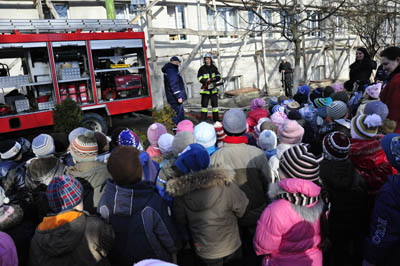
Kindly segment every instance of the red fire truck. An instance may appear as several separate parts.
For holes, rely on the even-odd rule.
[[[83,125],[96,130],[106,132],[113,115],[128,113],[152,108],[152,100],[144,32],[135,31],[134,25],[125,20],[0,20],[0,133],[11,132],[51,125],[53,124],[52,108],[68,97],[77,102],[84,113]]]

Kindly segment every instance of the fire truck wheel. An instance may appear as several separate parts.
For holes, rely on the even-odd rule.
[[[101,132],[105,134],[107,134],[108,128],[106,123],[103,117],[100,115],[96,113],[85,113],[83,116],[83,117],[82,125],[85,127],[90,129],[94,131]]]

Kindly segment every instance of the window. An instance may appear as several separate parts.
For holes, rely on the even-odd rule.
[[[129,19],[129,10],[128,5],[123,4],[121,5],[115,5],[115,18],[118,19]]]
[[[271,27],[262,20],[258,15],[254,14],[254,12],[250,11],[249,12],[249,26],[251,30],[255,31],[255,36],[259,36],[261,35],[260,31],[262,31],[266,32],[265,36],[269,37],[272,37],[273,35],[271,31],[268,31]],[[261,15],[263,18],[267,23],[271,23],[271,11],[267,10],[263,10],[262,14]]]
[[[217,7],[217,11],[219,15],[216,21],[213,25],[212,29],[214,30],[221,31],[233,31],[237,30],[238,26],[238,17],[237,10],[233,8],[221,7]],[[207,15],[208,23],[211,24],[214,18],[215,13],[213,9],[209,8],[207,10]],[[229,37],[227,36],[219,36],[222,37]],[[235,37],[237,36],[233,36],[231,37]]]
[[[181,29],[186,28],[186,21],[185,17],[184,6],[182,5],[178,5],[174,6],[167,6],[167,7],[168,20],[169,28],[177,29]],[[169,37],[170,40],[185,40],[187,39],[186,35],[182,34],[170,34]]]
[[[308,31],[308,36],[316,36],[321,37],[321,23],[320,18],[321,20],[321,14],[315,12],[311,13],[307,13],[309,21],[308,23],[308,27],[309,33]]]

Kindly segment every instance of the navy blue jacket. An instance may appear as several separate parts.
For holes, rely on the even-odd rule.
[[[115,234],[115,243],[112,251],[109,257],[112,264],[120,266],[130,266],[139,261],[145,259],[157,259],[171,262],[172,258],[171,254],[178,251],[181,244],[171,218],[171,212],[169,208],[155,190],[154,186],[149,182],[143,181],[130,187],[121,187],[108,180],[105,192],[100,201],[98,207],[98,211],[105,220],[113,227]]]
[[[182,77],[179,72],[179,66],[171,63],[167,63],[162,69],[162,71],[164,74],[164,83],[165,91],[168,103],[172,105],[173,104],[178,104],[178,99],[181,98],[184,102],[187,98],[184,85],[184,83]]]
[[[381,188],[378,193],[376,198],[372,220],[371,222],[370,235],[366,240],[364,258],[369,262],[376,265],[399,265],[400,252],[400,175],[394,175],[396,176],[389,175],[386,183]]]

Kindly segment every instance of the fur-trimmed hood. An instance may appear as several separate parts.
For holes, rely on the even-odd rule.
[[[291,205],[294,211],[298,214],[305,220],[312,223],[316,221],[319,218],[322,213],[324,205],[324,202],[320,199],[317,203],[311,206],[301,206],[291,203]],[[268,194],[270,198],[270,199],[275,200],[279,194],[287,192],[284,189],[279,186],[279,183],[272,183],[269,187]],[[281,199],[279,200],[283,200],[285,199]]]
[[[5,205],[4,208],[4,213],[0,218],[0,231],[5,231],[13,227],[18,225],[22,222],[23,216],[23,211],[21,207],[17,205]]]
[[[198,172],[194,172],[184,175],[180,177],[176,177],[168,180],[166,189],[169,194],[175,197],[178,196],[182,196],[191,192],[201,189],[205,189],[213,187],[220,186],[228,185],[234,182],[234,178],[235,172],[232,170],[212,168],[209,168]]]

